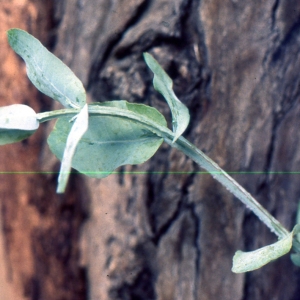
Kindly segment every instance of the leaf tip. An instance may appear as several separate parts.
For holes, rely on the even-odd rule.
[[[67,187],[61,187],[59,184],[56,190],[56,193],[59,194],[63,194],[65,192],[65,188]]]
[[[240,257],[241,256],[243,255],[243,251],[239,250],[237,250],[234,255],[233,258],[233,262],[231,271],[234,273],[243,273],[243,271],[241,271],[241,269],[239,265],[239,261]]]
[[[147,66],[152,70],[151,67],[153,58],[148,52],[144,52],[143,55],[143,57],[145,61]]]
[[[12,41],[13,42],[14,35],[15,29],[9,29],[6,33],[8,41],[8,42],[13,49]]]
[[[19,30],[16,28],[12,28],[6,31],[7,36],[11,36],[16,30]]]
[[[144,52],[143,55],[145,61],[147,65],[155,75],[156,72],[155,71],[157,67],[161,68],[157,61],[156,60],[152,55],[147,52]]]
[[[143,56],[145,60],[146,62],[147,60],[148,59],[152,56],[147,52],[143,52]]]
[[[18,33],[25,32],[25,31],[18,28],[12,28],[6,31],[6,32],[8,39],[9,42],[11,42],[11,41]]]

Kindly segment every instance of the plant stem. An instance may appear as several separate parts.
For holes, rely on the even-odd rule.
[[[207,170],[213,177],[223,185],[235,196],[251,210],[253,211],[253,213],[281,239],[288,235],[290,232],[261,205],[240,185],[213,161],[201,151],[183,137],[180,137],[173,145],[171,140],[164,140],[170,145],[176,148],[184,153],[199,165],[203,168]]]
[[[173,144],[174,133],[166,127],[160,126],[153,121],[145,117],[131,111],[114,107],[109,107],[98,105],[92,105],[88,107],[89,115],[108,115],[116,117],[126,118],[134,122],[141,123],[151,131],[161,137],[171,146],[181,151],[193,160],[201,167],[208,171],[213,177],[223,185],[235,196],[243,203],[273,232],[281,239],[289,234],[288,230],[264,208],[241,186],[212,160],[182,136],[180,137]],[[71,117],[79,113],[80,109],[63,109],[50,112],[40,113],[36,115],[40,123],[59,117]]]
[[[46,112],[41,113],[37,113],[37,118],[40,123],[42,123],[56,118],[63,117],[74,116],[80,112],[80,110],[78,109],[71,108],[69,109],[63,109]]]

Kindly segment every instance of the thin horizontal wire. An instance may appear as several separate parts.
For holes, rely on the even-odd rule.
[[[172,174],[176,175],[193,174],[199,174],[203,175],[210,174],[220,174],[223,172],[218,172],[196,171],[185,172],[181,171],[122,171],[104,172],[106,171],[98,172],[77,172],[71,171],[70,174],[126,174],[142,174],[140,175],[147,174]],[[245,171],[228,171],[227,174],[235,174],[256,175],[260,175],[264,174],[269,175],[273,174],[278,175],[286,175],[290,174],[295,175],[300,174],[300,171]],[[0,175],[7,175],[20,174],[24,175],[29,174],[27,175],[38,174],[59,174],[59,172],[57,171],[0,171]]]

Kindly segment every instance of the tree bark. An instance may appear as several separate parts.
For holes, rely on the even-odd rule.
[[[117,99],[154,106],[164,113],[170,125],[170,113],[166,103],[152,87],[152,75],[142,59],[142,52],[150,52],[173,79],[175,93],[190,109],[191,123],[184,135],[224,169],[233,173],[233,177],[290,230],[293,226],[300,192],[299,176],[300,162],[297,150],[300,139],[299,125],[300,49],[300,4],[290,1],[269,1],[255,2],[220,0],[149,0],[111,1],[105,0],[15,1],[10,4],[1,3],[1,34],[9,27],[22,27],[34,34],[50,47],[75,73],[83,82],[87,90],[89,101],[103,101]],[[299,271],[286,256],[256,271],[238,275],[231,272],[232,257],[237,249],[249,251],[276,241],[276,237],[208,174],[199,174],[200,169],[181,153],[164,144],[154,157],[142,165],[120,167],[118,173],[100,180],[77,175],[72,176],[66,194],[60,197],[55,194],[56,174],[2,174],[0,190],[2,207],[2,245],[0,252],[6,263],[3,289],[8,295],[6,299],[80,300],[131,299],[163,300],[230,299],[299,299]],[[19,171],[57,171],[59,166],[45,144],[45,134],[51,129],[43,127],[38,133],[23,143],[2,147],[0,166],[4,172]],[[49,109],[51,102],[38,94],[25,79],[24,64],[5,46],[0,52],[4,64],[1,69],[6,94],[1,95],[1,105],[16,103],[28,103],[38,111]],[[0,45],[7,45],[3,37]]]
[[[45,147],[47,129],[44,125],[33,136],[22,142],[1,147],[0,166],[1,231],[0,240],[0,298],[4,300],[15,300],[86,299],[85,272],[79,264],[79,229],[85,214],[85,210],[80,201],[80,195],[76,196],[72,190],[67,197],[55,195],[56,181],[56,175],[51,174],[47,175],[41,173],[43,164],[42,152]],[[27,78],[24,63],[9,47],[6,36],[6,30],[15,27],[25,29],[38,38],[44,43],[50,45],[53,18],[51,15],[53,11],[52,1],[34,1],[22,0],[4,1],[0,0],[0,24],[1,40],[0,55],[1,59],[0,74],[0,80],[1,84],[0,97],[1,106],[19,103],[26,104],[38,111],[50,110],[53,102],[40,95]]]

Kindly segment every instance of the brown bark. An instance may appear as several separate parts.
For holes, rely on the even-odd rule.
[[[72,192],[68,198],[55,195],[56,180],[53,175],[29,174],[27,172],[41,171],[42,158],[41,153],[44,147],[46,130],[45,126],[41,126],[37,133],[25,141],[18,143],[1,147],[0,166],[1,173],[0,178],[1,219],[1,238],[0,253],[1,257],[0,280],[0,298],[4,300],[47,299],[84,299],[86,293],[85,288],[84,273],[78,263],[79,258],[78,231],[85,212]],[[17,103],[21,103],[29,105],[37,111],[49,110],[52,102],[40,96],[27,78],[23,61],[17,57],[7,43],[6,30],[15,27],[25,29],[46,43],[52,26],[51,21],[51,1],[0,1],[0,28],[1,40],[0,55],[1,59],[0,72],[0,80],[1,84],[0,97],[1,106]]]
[[[7,7],[1,1],[1,33],[8,27],[22,27],[35,34],[45,42],[54,47],[55,53],[71,67],[87,88],[89,101],[124,99],[157,107],[170,120],[168,106],[151,86],[151,74],[142,59],[142,52],[147,51],[153,54],[174,80],[175,92],[191,111],[191,124],[184,135],[227,171],[244,172],[232,175],[290,230],[294,224],[299,191],[298,174],[271,174],[275,171],[294,172],[300,170],[300,161],[297,153],[299,137],[299,52],[300,4],[289,1],[266,1],[258,2],[209,0],[151,0],[112,1],[104,0],[76,1],[50,1],[37,1],[13,1],[9,14],[16,23],[8,21]],[[41,299],[45,300],[78,299],[154,299],[161,300],[192,299],[298,299],[299,271],[286,256],[259,270],[245,275],[236,275],[231,272],[232,256],[237,249],[252,250],[275,241],[275,236],[209,175],[195,173],[201,170],[182,154],[164,145],[149,162],[139,166],[127,166],[119,169],[120,173],[101,180],[73,176],[65,197],[55,195],[55,175],[2,175],[1,183],[2,221],[4,246],[2,250],[7,265],[5,273],[6,289],[12,286],[17,295],[6,299]],[[0,45],[6,45],[0,53],[2,60],[1,72],[5,88],[0,95],[2,106],[11,103],[30,103],[37,111],[49,108],[49,101],[40,97],[25,79],[24,64],[11,53],[3,37]],[[44,135],[48,129],[43,128],[26,142],[1,148],[1,171],[47,170],[57,170],[57,163],[46,149]],[[16,8],[21,2],[25,19]],[[142,170],[145,174],[131,174]]]

